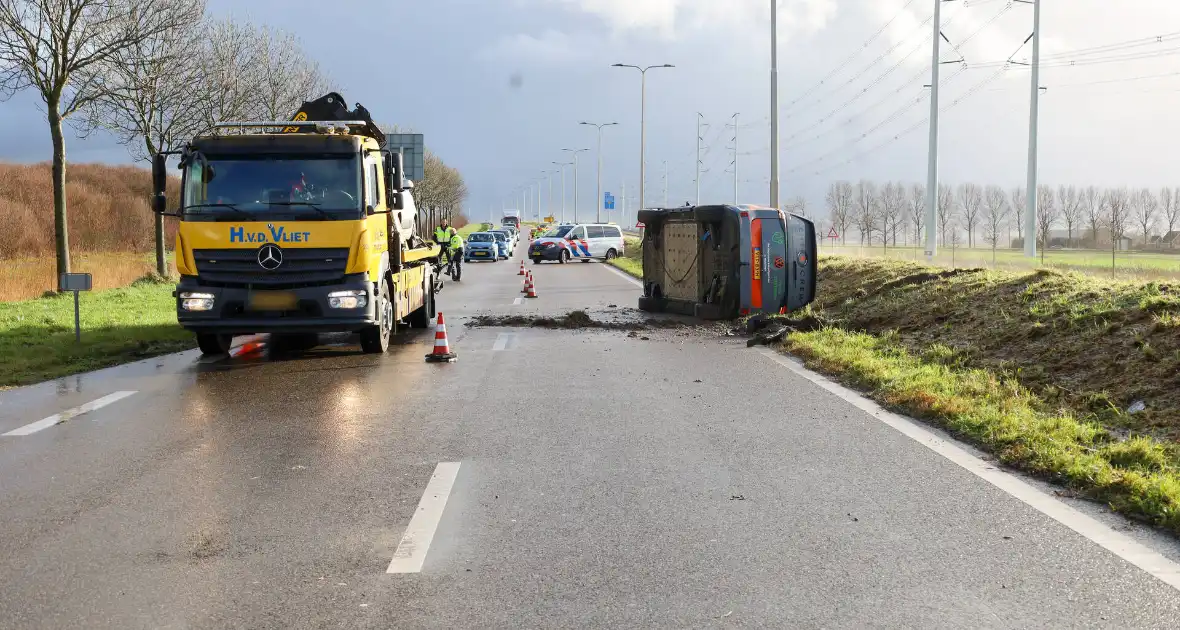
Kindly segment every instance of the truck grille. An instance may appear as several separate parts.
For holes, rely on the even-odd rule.
[[[350,250],[344,248],[290,248],[282,250],[282,263],[271,272],[258,265],[258,249],[237,249],[193,250],[197,273],[204,284],[231,286],[255,286],[272,288],[321,285],[339,282],[345,274]]]

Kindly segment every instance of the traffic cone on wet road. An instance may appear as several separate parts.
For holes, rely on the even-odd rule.
[[[439,311],[435,329],[435,344],[432,353],[425,355],[426,362],[452,362],[457,359],[457,355],[450,350],[444,322],[443,313]]]
[[[522,260],[520,264],[518,275],[522,276],[527,274],[526,273],[525,266],[523,260]]]
[[[529,298],[537,298],[538,296],[535,289],[535,286],[530,275],[528,283],[526,297]]]
[[[521,293],[527,293],[528,287],[531,280],[531,271],[526,273],[523,283]]]

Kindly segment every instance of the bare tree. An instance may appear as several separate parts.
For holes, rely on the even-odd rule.
[[[65,187],[66,157],[63,123],[91,103],[108,93],[107,70],[120,52],[134,47],[145,40],[192,22],[202,6],[196,3],[177,0],[0,0],[0,93],[7,96],[28,88],[36,89],[45,104],[53,149],[52,173],[54,198],[55,238],[58,275],[70,272],[70,264]]]
[[[1073,238],[1074,228],[1081,223],[1083,212],[1083,201],[1081,193],[1076,186],[1063,186],[1058,188],[1058,199],[1060,203],[1060,214],[1067,226],[1067,246],[1073,246]]]
[[[1131,203],[1136,223],[1141,229],[1143,236],[1143,248],[1147,247],[1149,243],[1151,230],[1155,227],[1158,207],[1158,200],[1150,189],[1144,188],[1135,193]]]
[[[295,113],[303,102],[333,91],[327,80],[319,70],[318,64],[307,57],[298,39],[292,34],[264,27],[256,33],[255,43],[260,64],[256,70],[260,76],[254,90],[256,113],[265,120],[287,120]]]
[[[947,243],[947,229],[953,225],[955,217],[954,198],[953,190],[949,185],[943,184],[939,184],[937,198],[938,205],[936,211],[941,240],[944,247]]]
[[[908,211],[910,216],[911,224],[914,228],[915,240],[915,244],[921,244],[922,240],[922,230],[924,225],[926,208],[925,209],[926,193],[925,187],[921,184],[913,184],[909,190],[909,194]]]
[[[1027,199],[1024,187],[1019,186],[1014,188],[1010,192],[1011,208],[1015,223],[1017,227],[1018,237],[1023,244],[1025,237],[1025,218],[1027,206]]]
[[[854,198],[857,226],[860,232],[862,246],[866,240],[871,244],[876,222],[877,186],[871,181],[862,180],[857,183]]]
[[[1170,235],[1176,228],[1180,220],[1180,196],[1169,187],[1163,187],[1160,192],[1160,204],[1166,226],[1165,236]]]
[[[1044,265],[1045,251],[1049,246],[1049,240],[1052,228],[1058,221],[1058,210],[1054,202],[1053,190],[1048,186],[1043,185],[1038,187],[1037,196],[1037,223],[1041,244],[1041,261]]]
[[[176,150],[202,129],[198,113],[201,94],[192,88],[200,83],[200,64],[189,52],[199,48],[204,28],[199,19],[204,10],[204,0],[191,0],[193,22],[177,24],[175,28],[157,33],[115,53],[103,79],[107,86],[106,93],[99,94],[85,110],[87,128],[104,128],[138,160],[149,162],[157,152]],[[164,241],[163,216],[156,214],[155,219],[155,249],[157,273],[162,276],[168,274]]]
[[[1098,234],[1103,220],[1104,204],[1104,194],[1098,190],[1095,186],[1091,185],[1084,190],[1081,196],[1085,217],[1090,227],[1091,233],[1094,240],[1093,245],[1097,249],[1099,239]]]
[[[974,247],[974,233],[980,219],[980,214],[982,203],[982,189],[976,184],[967,183],[960,186],[959,193],[959,203],[962,211],[961,215],[967,231],[967,237],[968,247]]]
[[[833,224],[837,229],[842,242],[846,243],[847,229],[852,223],[853,193],[853,185],[846,181],[837,181],[830,184],[826,197],[826,201]]]
[[[993,266],[996,261],[996,251],[998,243],[1002,237],[1001,231],[1008,219],[1009,209],[1006,196],[1004,190],[998,186],[993,185],[986,188],[984,203],[984,240],[991,245],[993,256]]]
[[[906,218],[906,193],[904,185],[900,183],[888,182],[882,189],[880,208],[883,238],[886,242],[891,237],[895,247],[897,243],[897,235]]]
[[[1112,252],[1112,272],[1115,266],[1116,253],[1120,246],[1131,220],[1131,214],[1129,208],[1129,202],[1130,194],[1126,187],[1121,187],[1107,192],[1104,196],[1102,204],[1106,211],[1104,221],[1110,232]]]
[[[211,129],[217,122],[261,118],[257,86],[261,81],[261,69],[265,64],[262,48],[259,44],[259,30],[252,23],[228,17],[221,20],[211,21],[205,31],[205,38],[201,49],[193,53],[199,55],[201,81],[193,91],[206,97],[201,106],[203,130]]]

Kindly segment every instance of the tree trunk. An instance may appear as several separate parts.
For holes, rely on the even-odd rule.
[[[70,273],[71,269],[68,240],[67,209],[65,190],[65,176],[66,164],[65,148],[62,125],[62,119],[59,113],[59,98],[50,98],[47,104],[49,125],[51,133],[53,150],[52,171],[52,182],[54,198],[55,235],[56,258],[58,277],[56,290],[61,291],[61,274]]]
[[[154,212],[155,222],[155,243],[156,265],[158,275],[165,277],[169,275],[166,260],[164,240],[164,232],[163,215]]]

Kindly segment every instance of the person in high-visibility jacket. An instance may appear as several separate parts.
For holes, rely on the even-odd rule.
[[[448,219],[443,218],[440,225],[434,229],[434,240],[443,250],[439,257],[447,256],[447,262],[449,265],[451,258],[451,254],[450,245],[453,237],[457,236],[457,231],[449,225]]]
[[[446,247],[449,251],[450,261],[447,268],[456,267],[461,268],[463,258],[464,242],[462,238],[452,228],[452,235]]]

